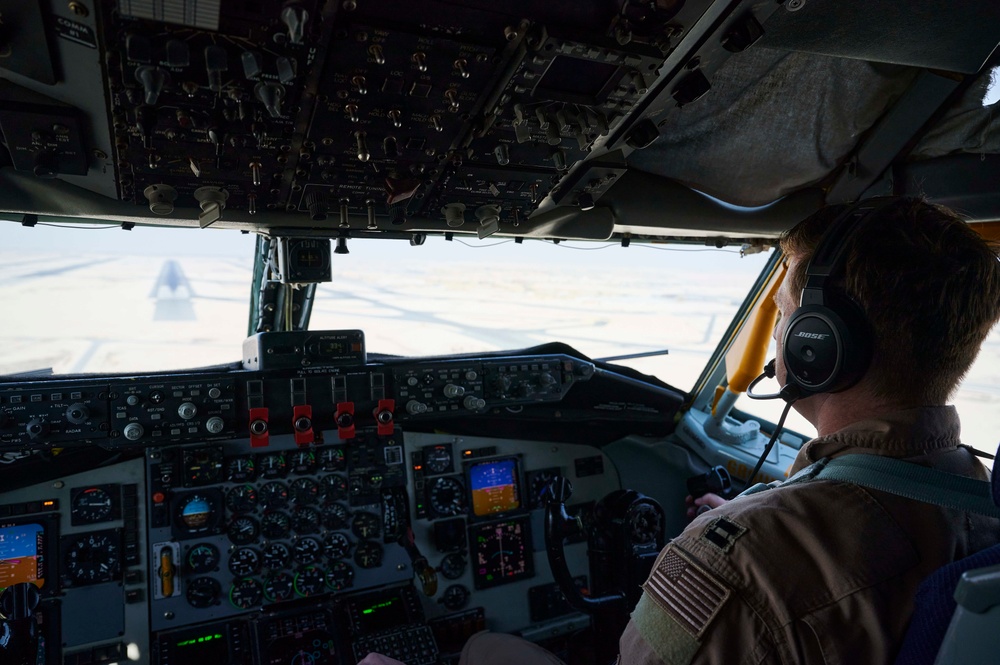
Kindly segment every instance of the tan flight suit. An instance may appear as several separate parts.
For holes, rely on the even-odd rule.
[[[825,663],[849,664],[892,663],[904,637],[918,584],[938,568],[1000,541],[1000,525],[997,520],[914,501],[851,484],[822,480],[788,485],[736,499],[700,516],[662,551],[620,643],[622,665]],[[988,480],[985,468],[959,441],[960,425],[954,407],[934,407],[898,412],[882,419],[857,422],[837,433],[805,443],[791,469],[791,474],[822,458],[854,453],[892,456],[964,476]]]

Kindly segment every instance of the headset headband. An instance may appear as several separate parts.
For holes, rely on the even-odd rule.
[[[846,240],[849,234],[871,217],[898,200],[898,197],[877,197],[847,207],[829,226],[819,241],[806,268],[806,282],[800,298],[800,306],[828,304],[823,294],[829,280],[831,282],[843,272],[847,245]]]

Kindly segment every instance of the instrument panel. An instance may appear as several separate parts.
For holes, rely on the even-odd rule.
[[[448,662],[470,634],[483,629],[556,635],[584,627],[589,619],[572,613],[558,595],[545,557],[539,489],[556,473],[569,477],[577,489],[573,509],[586,513],[595,502],[620,487],[610,462],[595,446],[416,432],[406,428],[558,401],[593,374],[593,364],[568,356],[544,355],[470,359],[444,359],[136,377],[115,377],[0,384],[4,449],[39,454],[101,446],[122,460],[2,494],[0,502],[0,541],[18,541],[20,549],[0,552],[0,586],[24,580],[42,588],[47,663],[96,664],[131,660],[159,664],[190,662],[265,663],[352,663],[373,649],[416,663]],[[568,544],[566,557],[575,575],[587,575],[586,544]],[[107,618],[94,607],[118,607]],[[69,410],[84,424],[69,427]]]
[[[351,439],[359,427],[376,427],[376,434],[392,433],[393,425],[485,414],[495,410],[561,401],[577,383],[590,380],[594,373],[594,364],[565,354],[468,359],[401,360],[352,366],[299,365],[297,369],[241,370],[142,377],[123,377],[0,384],[0,450],[20,451],[94,445],[110,448],[130,449],[250,436],[252,448],[267,447],[270,435],[293,434],[300,446],[321,441],[316,432],[333,430],[334,440]],[[308,337],[306,333],[276,333],[288,336]]]
[[[314,663],[350,664],[372,649],[407,657],[412,663],[433,663],[457,653],[467,636],[485,628],[498,631],[537,630],[557,634],[583,627],[589,620],[573,613],[558,599],[544,554],[541,509],[529,497],[532,485],[524,480],[535,471],[559,469],[577,486],[578,510],[619,488],[615,474],[576,475],[596,458],[609,465],[598,449],[587,446],[394,431],[387,438],[362,430],[356,440],[300,447],[291,435],[273,437],[266,451],[252,450],[249,439],[149,448],[143,457],[3,494],[0,533],[31,544],[30,551],[2,551],[0,566],[2,584],[31,580],[42,586],[48,663],[112,663],[134,654],[136,662],[165,664],[190,662],[285,663],[306,652]],[[371,479],[373,449],[383,458],[397,446],[403,456],[388,455],[400,473],[385,473],[375,501],[352,478]],[[503,509],[476,514],[471,494],[477,491],[495,492]],[[567,545],[567,560],[576,574],[586,575],[586,545]],[[412,653],[390,651],[402,641],[414,645]],[[454,480],[446,500],[437,481]]]

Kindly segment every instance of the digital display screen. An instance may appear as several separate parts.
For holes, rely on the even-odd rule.
[[[518,461],[514,458],[472,464],[468,469],[469,483],[472,499],[473,514],[478,517],[497,515],[518,509],[521,505],[518,475]]]
[[[187,663],[226,663],[231,661],[230,656],[227,625],[223,624],[163,634],[159,638],[160,650],[163,655],[169,657],[171,662],[175,661]]]
[[[409,622],[406,608],[400,596],[394,595],[389,597],[380,599],[367,604],[355,606],[353,614],[356,622],[355,631],[361,633],[375,632],[396,627]]]
[[[470,527],[470,543],[474,585],[476,589],[483,589],[514,582],[534,576],[530,529],[528,518],[522,517]]]
[[[45,550],[45,526],[35,523],[13,524],[0,524],[0,590],[15,583],[28,582],[33,583],[40,588],[44,587],[46,573]]]
[[[552,98],[560,101],[585,100],[590,103],[601,102],[600,95],[618,71],[618,66],[613,64],[593,61],[558,54],[553,60],[543,75],[537,87]]]

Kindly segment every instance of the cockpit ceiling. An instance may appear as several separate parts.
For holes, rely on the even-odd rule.
[[[307,23],[290,25],[279,1],[258,3],[264,27],[239,16],[239,3],[223,3],[216,27],[175,25],[101,9],[72,19],[78,32],[54,31],[47,36],[54,65],[49,75],[24,53],[46,53],[24,30],[11,38],[16,58],[0,61],[0,76],[14,86],[0,89],[0,112],[17,114],[26,102],[73,106],[83,117],[80,141],[90,158],[82,169],[42,180],[16,164],[18,147],[8,138],[12,161],[0,154],[0,219],[20,220],[23,214],[121,223],[224,227],[292,234],[342,235],[464,233],[534,237],[604,239],[625,235],[654,238],[773,237],[818,207],[873,193],[922,194],[943,202],[942,184],[988,183],[960,195],[974,219],[1000,219],[995,185],[1000,141],[1000,118],[982,102],[995,64],[1000,2],[972,2],[792,0],[784,2],[596,2],[585,12],[564,1],[543,8],[521,1],[497,9],[485,3],[417,0],[406,13],[388,11],[389,4],[295,1]],[[384,113],[401,98],[420,129],[396,139]],[[147,186],[162,182],[176,189],[176,200],[154,212]],[[229,190],[221,214],[193,194],[202,185]],[[985,156],[974,176],[953,181],[956,156]],[[175,63],[162,72],[148,54],[162,51]],[[385,58],[401,59],[400,74],[383,72]],[[653,32],[637,29],[643,15],[657,26]],[[433,103],[411,100],[420,85]],[[633,18],[634,33],[622,34],[623,17]],[[185,40],[191,54],[167,51]],[[601,99],[584,113],[582,98]]]

